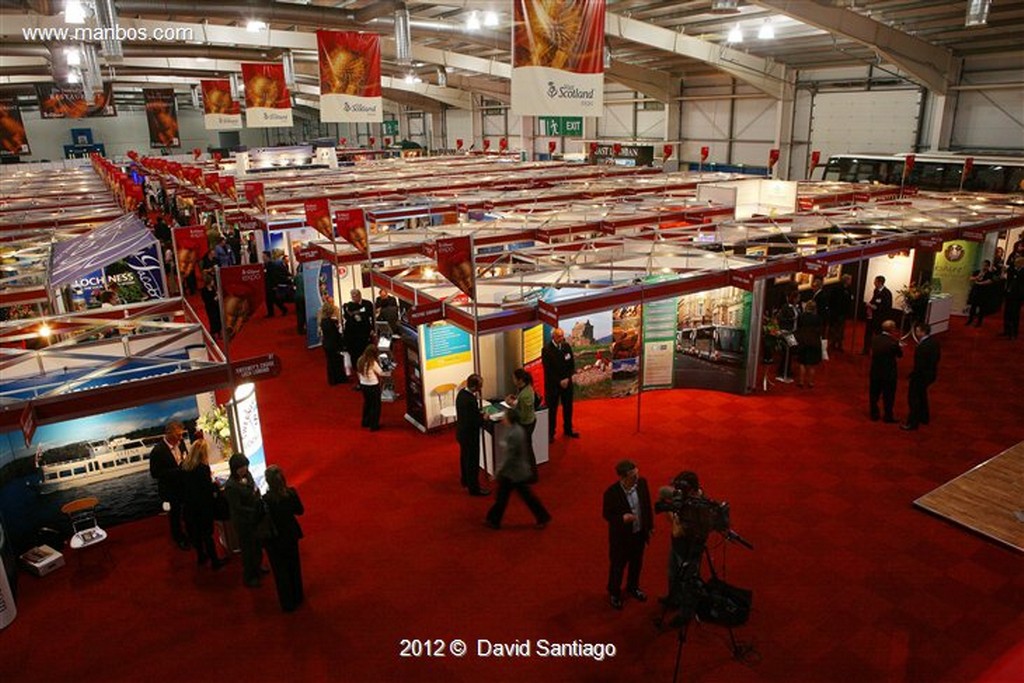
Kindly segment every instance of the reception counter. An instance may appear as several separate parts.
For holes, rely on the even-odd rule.
[[[508,427],[503,421],[492,421],[493,430],[489,427],[481,432],[482,436],[481,459],[480,466],[492,477],[504,460],[504,446],[505,438]],[[545,407],[536,411],[536,426],[533,433],[532,441],[537,463],[539,465],[549,460],[549,450],[548,431],[549,411]],[[500,412],[494,415],[499,416]]]

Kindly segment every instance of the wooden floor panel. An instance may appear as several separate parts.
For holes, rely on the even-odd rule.
[[[1021,442],[916,500],[915,505],[1024,553],[1024,442]]]

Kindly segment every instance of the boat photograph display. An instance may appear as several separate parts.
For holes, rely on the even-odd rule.
[[[168,421],[182,421],[191,436],[200,413],[200,399],[207,400],[207,394],[173,399],[39,427],[28,447],[20,430],[0,434],[0,511],[8,521],[8,533],[21,543],[43,527],[62,528],[64,521],[60,509],[66,502],[92,495],[101,501],[97,513],[103,527],[159,513],[161,506],[155,484],[149,473],[149,455],[154,444],[161,439]]]

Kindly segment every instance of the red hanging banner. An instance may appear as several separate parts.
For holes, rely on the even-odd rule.
[[[0,100],[0,156],[15,156],[32,154],[28,143],[26,130],[17,101],[17,97],[5,97]]]
[[[204,119],[204,125],[207,130],[232,130],[242,128],[241,111],[240,103],[232,97],[230,80],[226,79],[200,80],[203,99]]]
[[[265,300],[264,279],[264,264],[250,264],[246,265],[219,267],[221,291],[223,299],[224,326],[229,338],[236,337],[251,316],[255,315]]]
[[[172,238],[174,245],[174,251],[177,269],[183,279],[193,275],[197,277],[201,275],[199,264],[209,250],[209,246],[205,228],[201,226],[192,226],[188,227],[176,228],[172,230]]]
[[[263,182],[246,182],[244,185],[244,193],[246,200],[262,213],[266,213],[267,209]]]
[[[173,88],[164,88],[160,89],[144,89],[143,92],[151,148],[174,148],[181,147],[177,106],[175,95]]]
[[[473,263],[472,243],[471,236],[466,236],[440,239],[436,241],[436,250],[435,255],[439,273],[441,274],[467,295],[472,297],[475,283],[475,271]]]
[[[245,86],[246,108],[246,126],[251,128],[292,127],[293,123],[291,96],[286,84],[283,65],[279,63],[241,63]]]
[[[381,55],[380,36],[374,33],[320,30],[317,35],[320,83],[320,115],[323,122],[381,122],[383,118],[381,79]]]
[[[335,224],[336,236],[343,238],[362,253],[369,254],[368,238],[365,223],[365,211],[357,208],[335,211]]]
[[[334,237],[332,230],[329,204],[329,200],[325,197],[314,199],[309,199],[304,202],[304,207],[306,222],[309,226],[316,230],[330,240]]]

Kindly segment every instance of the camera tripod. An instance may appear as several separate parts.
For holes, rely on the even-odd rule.
[[[677,634],[677,649],[674,668],[673,683],[679,680],[683,646],[686,641],[690,624],[698,615],[698,603],[708,595],[707,586],[719,580],[712,557],[705,541],[691,553],[689,558],[676,558],[674,579],[662,613],[656,623],[660,628],[664,623],[666,615],[674,607],[678,606],[680,611],[669,625],[678,629]],[[738,642],[735,635],[733,626],[725,624],[729,637],[731,654],[738,661],[745,661],[755,652],[752,645]],[[701,577],[701,561],[706,557],[710,576],[706,583]]]

